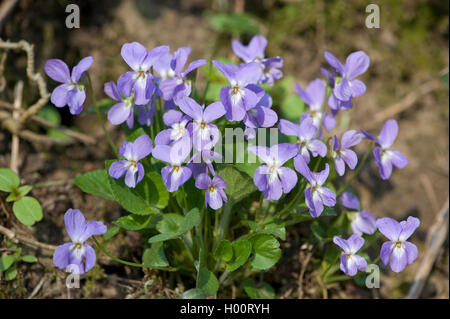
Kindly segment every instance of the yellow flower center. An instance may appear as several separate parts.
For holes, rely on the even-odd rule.
[[[233,87],[233,94],[237,94],[239,90],[239,88],[237,87]]]

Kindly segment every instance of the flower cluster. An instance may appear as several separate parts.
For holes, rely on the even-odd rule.
[[[194,179],[194,186],[205,192],[205,206],[218,211],[227,201],[227,184],[214,168],[214,161],[223,157],[213,150],[221,138],[221,130],[217,124],[219,120],[244,127],[247,140],[256,139],[256,129],[277,127],[282,134],[294,137],[296,142],[275,144],[269,147],[252,145],[247,147],[247,151],[256,155],[263,164],[254,171],[253,182],[267,201],[276,201],[297,188],[312,218],[318,218],[327,207],[333,207],[338,203],[347,210],[346,214],[351,220],[352,235],[346,240],[336,235],[332,241],[343,250],[340,269],[350,277],[367,268],[367,261],[356,253],[364,246],[363,235],[372,235],[378,230],[390,240],[381,247],[381,259],[384,264],[390,263],[393,272],[400,272],[417,258],[417,248],[407,240],[420,223],[414,216],[400,223],[388,218],[376,219],[370,212],[362,210],[358,198],[349,192],[336,191],[328,176],[344,176],[346,169],[355,170],[358,164],[358,154],[352,149],[366,138],[376,143],[373,152],[382,179],[389,179],[393,167],[404,168],[409,160],[400,152],[391,148],[398,132],[396,120],[387,120],[378,138],[362,130],[351,129],[343,133],[341,139],[332,134],[327,141],[324,136],[335,128],[338,114],[352,108],[355,99],[365,93],[366,86],[358,77],[367,71],[370,63],[369,57],[362,51],[351,53],[343,64],[328,51],[323,56],[332,69],[322,69],[323,78],[316,78],[304,88],[295,83],[295,91],[309,109],[294,121],[279,119],[272,107],[272,98],[266,90],[282,77],[283,60],[279,57],[265,57],[266,38],[258,34],[246,46],[234,39],[232,49],[243,62],[237,65],[213,60],[212,64],[225,78],[228,83],[220,89],[220,99],[206,106],[196,101],[189,74],[207,63],[202,59],[187,64],[191,48],[182,47],[172,53],[167,45],[148,50],[138,42],[123,44],[121,51],[122,57],[131,70],[121,75],[116,82],[110,81],[104,85],[104,91],[115,103],[109,110],[107,118],[114,125],[126,124],[131,130],[135,125],[135,115],[141,126],[147,127],[162,119],[165,126],[151,139],[146,133],[131,141],[124,142],[119,152],[120,158],[109,167],[109,175],[116,179],[124,178],[124,184],[133,189],[142,181],[146,173],[142,161],[151,155],[153,161],[159,161],[163,166],[160,171],[163,182],[169,193],[178,191],[188,180]],[[106,232],[105,226],[98,222],[86,223],[80,211],[70,210],[66,213],[66,228],[73,242],[59,247],[55,253],[54,262],[57,267],[64,268],[71,264],[78,265],[81,273],[89,270],[95,261],[95,254],[90,246],[83,244],[88,237]],[[72,114],[80,114],[85,98],[84,86],[80,81],[93,62],[91,57],[87,57],[74,67],[71,76],[65,63],[59,60],[49,60],[44,68],[53,80],[63,83],[52,92],[52,101],[58,108],[68,104]]]

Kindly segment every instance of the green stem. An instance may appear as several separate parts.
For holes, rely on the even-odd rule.
[[[110,136],[108,132],[102,119],[102,117],[99,109],[97,103],[91,79],[88,71],[86,72],[87,76],[88,82],[92,97],[94,107],[97,115],[98,121],[100,124],[107,140],[111,148],[115,154],[117,158],[120,158],[117,149]]]
[[[95,236],[92,236],[93,239],[98,248],[106,255],[113,260],[120,263],[130,266],[144,268],[149,268],[144,265],[131,262],[120,259],[114,256],[108,251],[106,249],[103,245],[99,243]]]
[[[265,193],[261,192],[260,200],[259,202],[259,206],[257,210],[256,209],[255,218],[255,222],[257,222],[259,218],[259,217],[262,213],[263,204],[264,198],[264,194]]]
[[[229,225],[231,220],[232,212],[232,204],[229,200],[224,206],[224,208],[222,216],[220,220],[218,231],[217,242],[217,244],[221,242],[222,239],[224,239],[228,231]]]
[[[371,146],[367,149],[362,160],[359,164],[357,168],[353,172],[352,176],[340,187],[337,193],[337,196],[339,196],[348,186],[354,179],[357,176],[367,160],[368,156],[372,150],[374,145],[372,141],[372,143]]]

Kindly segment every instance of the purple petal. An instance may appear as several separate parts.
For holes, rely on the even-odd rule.
[[[299,133],[299,137],[303,137],[304,139],[308,140],[312,139],[315,135],[317,131],[317,127],[314,125],[313,120],[312,118],[308,117],[307,116],[300,124]]]
[[[138,71],[140,67],[142,62],[143,62],[147,55],[147,51],[143,45],[137,42],[132,42],[130,43],[126,43],[122,46],[121,51],[121,55],[124,60],[134,71]]]
[[[86,98],[86,94],[84,90],[79,90],[76,88],[68,92],[67,97],[67,102],[69,106],[70,113],[74,115],[79,114],[80,114],[82,110],[83,104]]]
[[[116,104],[108,111],[108,116],[107,114],[108,119],[113,125],[117,125],[121,124],[126,121],[129,117],[131,113],[133,108],[131,106],[127,106],[124,102],[121,102]]]
[[[355,79],[350,81],[351,88],[352,92],[352,97],[355,98],[360,96],[364,94],[366,90],[366,86],[362,81]]]
[[[127,170],[126,166],[127,162],[126,160],[119,160],[119,161],[112,163],[109,169],[109,175],[114,178],[118,179],[122,177],[126,172]]]
[[[175,63],[174,72],[175,70],[176,74],[180,74],[182,71],[187,61],[189,55],[191,51],[191,48],[189,47],[182,47],[175,51],[174,54]]]
[[[144,168],[142,164],[141,163],[137,163],[138,173],[138,175],[136,183],[137,184],[142,180],[145,174]]]
[[[207,62],[207,61],[203,59],[201,59],[191,62],[183,73],[183,75],[184,77],[194,70],[206,64]]]
[[[407,262],[408,264],[412,264],[415,259],[416,259],[418,255],[418,251],[417,247],[413,244],[407,241],[403,242],[404,247],[407,257]]]
[[[270,161],[272,157],[271,156],[270,148],[263,146],[258,146],[252,145],[247,147],[247,150],[258,156],[264,163],[266,163]]]
[[[392,246],[396,244],[395,243],[391,241],[389,241],[384,243],[383,244],[380,251],[381,262],[382,261],[384,265],[387,265],[389,262],[391,254]]]
[[[270,148],[270,154],[276,158],[277,158],[281,165],[285,164],[284,163],[298,154],[298,149],[297,144],[281,143],[276,145],[275,145]]]
[[[356,153],[353,151],[348,149],[346,150],[341,152],[342,157],[343,159],[350,169],[354,170],[357,164],[358,160]]]
[[[342,149],[347,149],[356,145],[360,143],[363,137],[363,135],[359,132],[355,130],[349,130],[344,133],[341,140],[342,145]]]
[[[102,222],[98,221],[90,221],[85,224],[85,227],[82,236],[81,236],[79,241],[84,242],[89,238],[94,235],[100,235],[106,233],[107,229],[107,228]]]
[[[171,151],[171,147],[168,145],[161,145],[157,144],[153,150],[152,152],[152,156],[157,159],[164,162],[171,163],[171,159],[170,155]]]
[[[302,156],[296,156],[294,159],[294,166],[297,172],[298,172],[307,179],[307,181],[311,184],[313,183],[315,179],[314,178],[311,171],[308,166],[305,160]]]
[[[325,58],[328,63],[337,71],[342,74],[344,71],[344,67],[340,61],[332,54],[329,52],[325,52],[324,55]]]
[[[324,116],[323,125],[328,132],[332,130],[336,125],[336,121],[335,118],[327,113],[324,113],[323,116]]]
[[[350,247],[348,245],[347,240],[344,239],[338,236],[334,236],[333,239],[333,243],[334,243],[340,247],[344,252],[350,252]]]
[[[279,130],[285,135],[292,136],[299,136],[300,134],[300,125],[292,123],[292,122],[282,119],[281,119],[278,125]]]
[[[129,169],[126,170],[125,179],[125,183],[128,187],[133,188],[135,188],[137,183],[136,182],[136,171],[133,171]]]
[[[197,103],[196,101],[189,97],[183,97],[178,100],[177,103],[179,107],[184,113],[188,115],[195,120],[200,121],[202,120],[203,116],[203,110],[202,106]]]
[[[49,59],[46,63],[44,67],[44,69],[47,75],[54,80],[61,83],[65,83],[69,81],[70,79],[70,74],[69,69],[66,63],[59,59]]]
[[[347,101],[351,99],[352,97],[352,90],[351,86],[350,81],[345,78],[343,78],[341,82],[337,85],[335,87],[333,91],[333,93],[336,97],[338,99],[343,101]]]
[[[405,248],[403,247],[400,248],[395,246],[392,251],[391,255],[390,264],[392,271],[396,272],[400,272],[405,268],[408,263],[408,257]]]
[[[223,64],[220,62],[216,60],[213,60],[212,62],[215,67],[225,76],[230,83],[234,79],[235,75],[236,70],[237,72],[237,67],[231,64]]]
[[[349,209],[356,210],[356,211],[360,209],[360,203],[357,197],[352,194],[349,192],[344,192],[339,198],[340,203],[345,207]]]
[[[158,145],[169,145],[171,141],[171,133],[172,129],[168,129],[160,131],[155,138],[155,146]]]
[[[203,115],[203,119],[208,123],[210,123],[215,120],[223,116],[226,112],[226,111],[223,105],[220,101],[211,104],[205,109]]]
[[[400,222],[401,230],[401,232],[399,236],[399,240],[402,241],[406,241],[419,226],[421,221],[417,218],[411,216],[410,215],[406,221],[404,221]]]
[[[207,189],[211,184],[211,178],[205,173],[203,173],[198,175],[195,181],[195,186],[200,189]]]
[[[149,99],[147,93],[148,76],[144,77],[139,76],[135,81],[133,86],[134,90],[134,100],[136,105],[144,105],[148,103]]]
[[[313,103],[313,101],[309,95],[307,91],[303,90],[299,84],[295,83],[294,85],[296,92],[304,103],[308,105],[312,105]]]
[[[322,200],[325,206],[331,207],[335,206],[336,202],[336,194],[327,188],[323,187],[321,189],[321,194]]]
[[[271,182],[272,183],[267,183],[267,187],[264,192],[264,197],[269,200],[277,200],[281,197],[282,193],[282,185],[281,181],[277,178],[276,179]]]
[[[153,148],[153,146],[152,141],[148,135],[144,134],[143,134],[136,139],[133,144],[133,150],[137,160],[139,160],[145,157],[151,153]]]
[[[72,245],[72,243],[68,243],[61,245],[56,248],[53,255],[53,265],[60,269],[66,269],[66,268],[70,263],[70,257],[71,251],[70,249]]]
[[[380,232],[391,241],[396,242],[398,241],[402,230],[400,223],[393,219],[388,217],[384,217],[377,220],[376,224]]]
[[[376,163],[379,168],[379,172],[382,179],[386,180],[387,178],[388,180],[391,175],[392,171],[392,163],[390,159],[385,155],[387,154],[381,155],[381,149],[376,147],[373,151],[374,156],[376,160]]]
[[[358,213],[356,219],[352,221],[351,225],[353,232],[359,235],[366,234],[372,234],[377,230],[376,221],[376,220],[370,212],[366,211],[362,211]]]
[[[212,209],[216,210],[223,206],[223,199],[219,190],[217,189],[213,190],[215,191],[211,191],[207,190],[205,193],[205,199],[206,201]]]
[[[120,92],[122,92],[125,96],[130,97],[134,84],[134,80],[135,72],[126,72],[120,76],[117,82],[117,85]]]
[[[226,118],[230,121],[241,121],[244,117],[246,113],[244,107],[243,102],[239,103],[235,105],[232,104],[230,95],[229,93],[231,89],[230,87],[223,87],[220,92],[221,101],[223,104],[226,110]]]
[[[334,160],[336,172],[337,172],[339,176],[343,176],[345,172],[345,164],[344,160],[341,157],[337,156],[339,157],[335,157]]]
[[[176,123],[180,122],[183,116],[183,114],[179,111],[174,110],[170,110],[163,114],[163,121],[165,125],[170,126],[171,126]]]
[[[345,74],[351,79],[352,79],[364,73],[368,68],[370,63],[370,59],[368,55],[362,51],[358,51],[352,53],[347,57],[344,69]]]
[[[394,142],[397,136],[398,132],[398,125],[396,120],[390,119],[391,120],[387,120],[382,129],[380,133],[379,140],[379,144],[384,148],[390,148]]]
[[[351,253],[356,253],[363,245],[365,241],[363,238],[356,234],[352,234],[348,239],[347,242]]]
[[[242,99],[245,110],[248,110],[252,108],[257,105],[258,100],[257,95],[251,90],[247,88],[244,88],[243,90],[244,94]]]
[[[254,178],[253,178],[255,186],[257,187],[259,191],[265,191],[265,190],[267,187],[267,178],[266,180],[268,167],[267,165],[261,165],[255,170],[254,174]]]
[[[297,174],[292,169],[285,167],[281,167],[280,170],[281,172],[280,177],[283,189],[283,193],[287,194],[288,193],[294,188],[297,183],[298,179]]]
[[[85,272],[87,272],[91,270],[94,266],[96,262],[96,254],[94,249],[89,245],[83,245],[85,250]]]
[[[73,82],[77,83],[83,74],[85,72],[90,68],[93,62],[93,58],[90,56],[83,58],[72,70],[72,75],[71,77]]]
[[[68,209],[65,214],[64,216],[65,226],[67,232],[73,243],[74,242],[79,242],[81,237],[83,236],[84,231],[86,224],[85,218],[83,214],[80,210],[76,209]]]
[[[70,85],[68,84],[61,84],[54,89],[51,96],[51,102],[57,107],[63,107],[68,104],[67,103],[67,99]]]
[[[104,92],[112,99],[117,101],[121,101],[122,99],[117,87],[113,80],[104,84]]]
[[[327,153],[327,146],[320,140],[316,139],[311,141],[307,144],[308,149],[310,150],[314,157],[315,157],[318,155],[322,156],[320,157],[325,157]]]
[[[271,127],[277,122],[278,118],[277,113],[269,108],[265,107],[256,107],[253,109],[255,113],[255,117],[259,125],[266,128]]]
[[[325,165],[325,169],[319,172],[313,173],[314,178],[319,185],[323,185],[328,177],[329,173],[329,166],[327,162]]]
[[[141,66],[143,70],[147,70],[165,55],[169,54],[170,48],[170,47],[166,45],[163,45],[156,47],[149,51],[147,53],[144,59],[141,63]]]
[[[245,64],[236,71],[235,77],[236,81],[240,81],[239,82],[242,86],[246,86],[249,84],[255,84],[258,82],[260,75],[260,67],[258,63],[254,62],[250,62],[250,63]]]
[[[409,159],[404,155],[400,152],[396,150],[391,150],[391,161],[394,166],[400,169],[404,168],[409,162]]]
[[[325,96],[326,91],[326,87],[324,81],[320,79],[315,79],[310,83],[306,89],[306,91],[309,97],[310,101],[311,102],[307,104],[310,105],[310,106],[312,110],[320,110],[322,106]]]

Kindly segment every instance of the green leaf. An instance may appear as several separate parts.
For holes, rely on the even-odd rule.
[[[205,196],[203,191],[195,187],[195,183],[194,179],[191,179],[181,186],[175,194],[176,198],[179,205],[188,211],[196,207],[200,207],[204,206],[205,200]],[[189,196],[185,204],[184,200],[184,196]],[[187,207],[185,207],[186,205],[187,203]]]
[[[157,224],[157,228],[161,233],[161,230],[168,231],[152,237],[147,241],[150,243],[154,243],[171,239],[177,238],[186,233],[195,226],[199,224],[200,220],[200,213],[196,207],[187,213],[185,217],[179,215],[183,220],[179,218],[175,219],[173,215],[177,214],[165,214],[162,221]],[[164,217],[167,215],[170,215],[170,217]],[[175,232],[175,230],[178,225],[178,228]],[[166,220],[169,218],[170,221]]]
[[[178,299],[205,299],[206,297],[204,290],[199,288],[195,288],[186,291],[177,298]]]
[[[14,261],[14,257],[5,254],[1,256],[0,261],[0,272],[4,272],[5,271],[12,265]]]
[[[103,236],[104,240],[108,240],[110,239],[119,233],[120,229],[120,227],[112,227],[108,228],[106,233]]]
[[[14,265],[7,270],[6,269],[5,275],[5,279],[9,281],[15,279],[17,275],[17,269],[15,265]]]
[[[167,206],[169,198],[169,194],[163,183],[161,176],[155,172],[151,171],[146,171],[144,178],[139,182],[135,188],[130,188],[126,186],[123,179],[116,179],[109,176],[108,177],[112,192],[115,198],[123,208],[132,213],[142,215],[146,215],[158,212],[161,209]],[[107,161],[106,163],[107,171],[114,161]]]
[[[252,278],[244,278],[243,283],[243,287],[248,296],[252,299],[274,299],[275,297],[275,292],[273,288],[268,283],[264,282],[261,285],[257,286]]]
[[[280,221],[276,220],[278,221],[275,221],[266,225],[265,226],[263,230],[265,233],[273,235],[283,240],[286,240],[286,230],[284,222]]]
[[[216,293],[219,287],[219,283],[215,275],[205,267],[202,267],[199,271],[198,275],[197,288],[204,290],[206,295],[209,296],[214,296]]]
[[[241,172],[232,166],[230,165],[225,165],[217,170],[217,174],[223,178],[227,184],[227,188],[225,190],[228,200],[234,204],[238,202],[256,190],[255,186],[252,179],[246,174]]]
[[[306,111],[306,109],[305,105],[298,95],[290,95],[286,97],[281,105],[281,112],[284,118],[295,123],[298,123],[301,115]]]
[[[442,75],[441,76],[442,81],[444,82],[448,89],[449,87],[449,72],[446,73]]]
[[[141,127],[140,127],[136,129],[134,129],[129,131],[129,134],[127,134],[127,141],[130,142],[134,142],[136,139],[142,135],[146,134],[145,130]]]
[[[15,201],[19,200],[31,191],[33,187],[29,185],[24,185],[26,186],[22,186],[13,190],[6,199],[7,202]]]
[[[311,230],[313,234],[318,240],[322,240],[325,236],[326,232],[324,228],[322,227],[318,221],[314,221],[311,225]]]
[[[253,250],[254,255],[251,261],[251,265],[255,268],[261,270],[265,270],[271,268],[278,261],[281,256],[281,250],[279,247],[280,245],[277,239],[270,235],[266,234],[257,234],[252,236],[250,240],[252,244]]]
[[[18,220],[27,226],[31,226],[36,222],[40,221],[43,217],[42,209],[40,204],[35,198],[26,196],[19,200],[13,203],[13,211]]]
[[[214,252],[213,256],[215,260],[223,259],[226,262],[230,261],[233,257],[233,249],[232,245],[230,241],[223,239],[218,245],[215,251]]]
[[[8,192],[12,192],[13,190],[19,186],[20,182],[18,175],[15,172],[8,168],[0,168],[0,191]]]
[[[113,223],[124,229],[129,230],[136,231],[145,228],[149,223],[152,219],[156,218],[156,216],[154,215],[143,215],[129,214],[131,215],[124,216],[120,218],[114,222]]]
[[[246,240],[238,240],[232,243],[233,253],[233,257],[227,265],[227,270],[229,271],[233,271],[237,269],[244,264],[247,260],[251,253],[252,247],[250,241]]]
[[[239,35],[244,33],[255,34],[259,34],[259,28],[250,15],[242,13],[234,13],[228,14],[215,14],[210,17],[210,22],[213,28],[214,29],[219,32],[223,32],[228,34]]]
[[[77,186],[84,192],[90,194],[98,196],[111,200],[115,200],[109,182],[108,178],[108,174],[106,170],[95,170],[76,177],[74,181]]]
[[[21,257],[21,261],[29,263],[34,263],[38,261],[38,259],[34,256],[30,255],[26,255]]]
[[[146,267],[153,268],[164,268],[169,266],[169,264],[165,255],[164,251],[163,242],[158,242],[153,244],[152,244],[151,248],[145,250],[144,254],[143,255],[143,263]]]
[[[210,82],[207,89],[205,99],[208,101],[216,101],[220,100],[220,91],[223,86],[223,83],[215,82]]]
[[[38,116],[47,121],[55,125],[60,125],[61,123],[61,117],[58,111],[51,105],[45,105],[42,109],[41,108],[37,114],[37,116]]]

